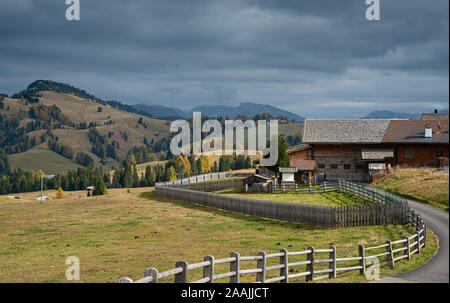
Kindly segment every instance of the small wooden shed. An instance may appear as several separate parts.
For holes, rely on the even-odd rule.
[[[258,192],[267,191],[269,190],[269,186],[272,182],[272,178],[263,175],[257,174],[253,174],[243,180],[244,192]]]

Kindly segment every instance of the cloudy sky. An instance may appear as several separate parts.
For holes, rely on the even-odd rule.
[[[268,103],[310,118],[357,118],[371,111],[384,109],[406,112],[417,112],[448,108],[449,92],[449,0],[381,0],[381,21],[367,21],[365,17],[365,0],[96,0],[81,0],[81,20],[69,22],[65,18],[65,0],[0,0],[0,92],[11,94],[21,90],[34,80],[45,79],[68,83],[105,99],[112,99],[131,104],[136,103],[159,104],[189,109],[197,105],[210,104],[237,105],[241,102]]]

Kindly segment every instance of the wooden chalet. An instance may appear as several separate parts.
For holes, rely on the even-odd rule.
[[[417,166],[441,166],[448,165],[449,149],[449,120],[437,120],[392,120],[381,143],[392,146],[394,155],[391,165]]]
[[[433,120],[399,120],[377,119],[351,119],[339,120],[305,119],[302,144],[288,150],[291,163],[291,167],[303,167],[309,161],[314,161],[313,182],[320,182],[326,180],[345,180],[361,182],[372,182],[371,174],[385,169],[387,164],[396,165],[421,165],[432,166],[448,164],[449,144],[449,133],[448,120],[442,119],[443,115],[439,115],[439,119]]]

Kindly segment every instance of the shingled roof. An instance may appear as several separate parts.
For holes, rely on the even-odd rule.
[[[447,113],[423,113],[421,117],[421,120],[448,120],[449,118],[449,114]]]
[[[445,144],[449,144],[449,120],[415,120],[405,121],[397,120],[391,122],[382,143],[410,143]],[[425,128],[432,128],[432,138],[425,138]]]
[[[306,119],[304,125],[303,142],[308,144],[313,143],[381,143],[391,120],[385,119],[347,119],[343,120],[329,119]]]

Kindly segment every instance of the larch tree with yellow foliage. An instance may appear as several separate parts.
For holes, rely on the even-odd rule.
[[[63,190],[62,189],[60,185],[59,187],[56,194],[56,199],[65,199],[66,197]]]
[[[210,162],[209,157],[202,155],[200,157],[201,168],[201,172],[202,174],[209,173],[210,171]]]
[[[172,166],[171,165],[167,171],[167,180],[170,181],[176,181],[177,179],[177,174],[175,168]]]

